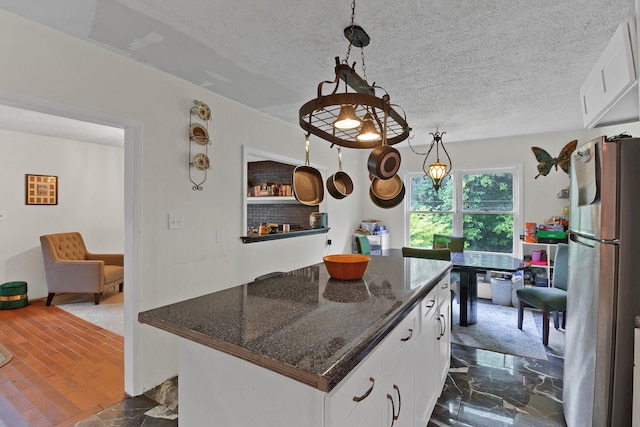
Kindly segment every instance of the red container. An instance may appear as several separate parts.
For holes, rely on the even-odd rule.
[[[537,231],[537,227],[536,223],[532,222],[528,222],[526,223],[525,224],[525,242],[536,243],[537,241],[537,237],[536,233]]]

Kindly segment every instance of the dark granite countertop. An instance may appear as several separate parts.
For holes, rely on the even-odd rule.
[[[139,321],[173,333],[185,338],[238,357],[327,392],[340,382],[386,335],[397,324],[419,303],[452,266],[451,262],[402,257],[395,254],[391,256],[372,256],[366,274],[361,281],[341,282],[330,278],[323,263],[318,264],[140,313],[138,317]]]

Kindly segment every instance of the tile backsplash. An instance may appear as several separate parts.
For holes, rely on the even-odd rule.
[[[299,228],[309,228],[309,218],[311,213],[319,211],[318,206],[308,206],[298,203],[279,203],[271,201],[267,203],[253,203],[247,205],[247,226],[251,228],[258,227],[262,222],[273,223],[281,225],[285,223],[290,224],[292,230]],[[249,192],[249,188],[263,184],[292,184],[293,171],[296,166],[273,161],[267,160],[251,162],[247,163],[248,181],[246,191]]]

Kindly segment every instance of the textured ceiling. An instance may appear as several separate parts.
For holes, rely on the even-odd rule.
[[[430,142],[429,132],[447,131],[447,142],[583,128],[578,90],[618,25],[634,13],[634,0],[479,0],[459,2],[428,0],[379,1],[370,0],[357,3],[355,23],[365,28],[372,40],[364,50],[367,80],[382,87],[391,95],[391,101],[404,109],[416,143]],[[335,56],[345,59],[348,43],[342,31],[350,23],[351,2],[347,0],[217,0],[30,0],[0,0],[0,7],[97,44],[187,80],[229,98],[292,123],[298,124],[298,107],[316,96],[318,82],[334,79]],[[356,70],[362,75],[360,49],[353,48],[349,62],[357,61]]]

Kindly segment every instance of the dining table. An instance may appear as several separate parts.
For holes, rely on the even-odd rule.
[[[477,275],[483,272],[492,271],[513,272],[524,269],[527,265],[525,261],[507,254],[480,252],[451,252],[451,260],[453,264],[453,271],[459,272],[460,280],[458,287],[460,308],[459,313],[459,324],[462,326],[468,326],[477,323],[477,302],[478,298],[477,279]]]
[[[514,257],[510,254],[483,252],[470,252],[451,252],[452,272],[458,272],[460,277],[457,289],[460,307],[459,313],[459,324],[462,326],[468,326],[477,323],[477,302],[478,298],[477,279],[477,274],[490,271],[513,272],[527,268],[529,265],[525,260]],[[383,255],[389,256],[402,257],[402,249],[393,248]]]

